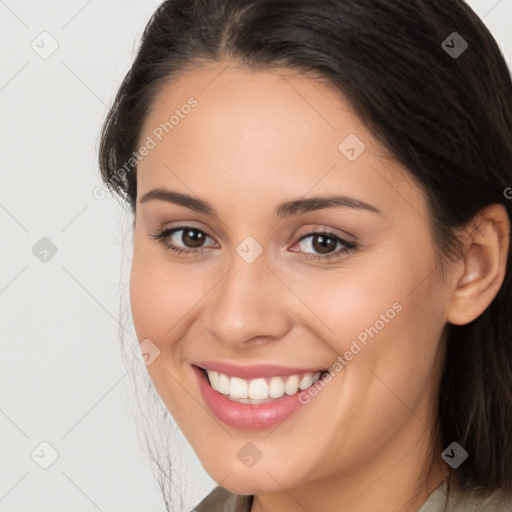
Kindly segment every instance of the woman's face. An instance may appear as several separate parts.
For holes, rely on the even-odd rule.
[[[386,158],[384,151],[339,94],[329,87],[296,74],[213,65],[188,73],[165,88],[157,98],[139,140],[145,154],[138,166],[136,218],[130,291],[132,314],[137,335],[150,354],[147,368],[156,389],[210,476],[232,492],[248,494],[278,491],[321,482],[335,484],[338,478],[373,479],[417,471],[425,457],[437,390],[449,288],[439,284],[424,195],[397,164]],[[248,378],[282,376],[300,370],[333,370],[314,396],[309,388],[298,397],[294,392],[265,406],[236,403],[211,390],[220,413],[214,413],[202,391],[194,365],[212,366],[220,362],[237,366],[262,365]],[[140,200],[156,188],[190,196],[196,202],[207,202],[211,209],[190,207],[157,197]],[[244,382],[223,380],[235,390],[244,390]],[[330,196],[345,196],[346,201],[321,202]],[[281,207],[293,201],[307,201],[304,206]],[[151,236],[172,229],[163,240]],[[237,369],[228,368],[227,377],[237,376]],[[279,390],[280,379],[273,379],[273,390]],[[175,253],[166,246],[170,245],[187,252]],[[285,370],[268,369],[269,364],[283,366]]]

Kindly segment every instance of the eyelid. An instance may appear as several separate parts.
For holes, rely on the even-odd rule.
[[[150,237],[158,241],[165,242],[165,239],[170,237],[177,233],[177,232],[189,230],[195,230],[203,233],[206,237],[211,239],[214,243],[219,245],[214,236],[210,235],[208,231],[202,228],[193,225],[183,224],[179,224],[181,225],[165,227],[158,229],[156,233],[150,234]],[[189,248],[183,249],[183,251],[190,251],[194,252],[201,251],[210,247],[202,247],[197,249]]]
[[[328,264],[343,259],[353,252],[357,252],[360,248],[359,242],[349,240],[343,235],[339,235],[331,228],[310,228],[307,232],[302,235],[295,235],[296,241],[293,245],[297,245],[307,238],[324,235],[332,239],[336,239],[336,245],[341,244],[342,248],[330,253],[324,254],[318,254],[310,253],[298,250],[292,250],[291,252],[299,254],[302,259]],[[193,230],[199,231],[218,244],[218,242],[205,230],[196,226],[180,224],[175,227],[171,226],[160,229],[157,233],[152,234],[149,236],[165,247],[165,249],[177,257],[181,254],[181,257],[188,258],[199,257],[208,252],[209,247],[189,248],[183,248],[173,243],[169,243],[165,240],[180,231]]]
[[[289,238],[289,244],[295,239],[295,243],[305,238],[314,234],[318,234],[324,232],[330,233],[350,243],[359,243],[358,238],[354,235],[346,231],[341,231],[335,228],[320,224],[313,224],[306,227],[303,227],[293,233]],[[187,221],[187,224],[179,223],[175,225],[165,225],[162,227],[156,229],[157,234],[169,231],[174,231],[183,230],[189,228],[198,230],[202,232],[217,243],[219,243],[214,236],[210,234],[209,230],[201,226],[194,225],[194,221]]]
[[[296,231],[291,238],[291,240],[297,237],[297,242],[302,239],[313,234],[317,234],[325,232],[333,235],[338,237],[342,239],[348,243],[359,244],[359,239],[354,235],[346,231],[343,231],[326,225],[318,224],[312,224],[304,228],[299,229],[297,233]]]
[[[192,229],[197,230],[203,233],[213,240],[218,243],[215,237],[211,235],[209,229],[204,227],[201,225],[196,225],[196,221],[188,221],[182,222],[177,221],[176,223],[172,224],[165,224],[161,227],[156,227],[153,234],[159,234],[172,231],[175,232],[181,230]]]

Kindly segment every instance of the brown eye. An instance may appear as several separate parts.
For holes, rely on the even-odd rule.
[[[332,249],[335,250],[338,242],[334,238],[323,235],[317,235],[313,237],[312,246],[316,251],[322,254],[330,253]]]
[[[201,231],[197,229],[181,229],[177,231],[183,231],[181,238],[182,242],[188,247],[193,248],[199,248],[204,242],[205,238],[205,234]]]
[[[308,259],[326,260],[332,258],[339,258],[348,253],[357,249],[357,245],[355,243],[346,241],[333,233],[327,232],[313,232],[315,233],[310,233],[300,238],[297,244],[298,245],[302,244],[302,249],[295,252],[305,252],[304,257]],[[312,249],[314,253],[308,253],[306,249]],[[337,246],[341,246],[341,250],[335,251],[335,250]]]
[[[184,226],[176,228],[167,229],[150,236],[161,243],[169,250],[177,254],[184,253],[196,253],[203,252],[205,239],[212,238],[201,230],[191,226]]]

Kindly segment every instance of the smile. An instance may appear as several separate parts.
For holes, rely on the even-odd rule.
[[[206,370],[209,382],[212,388],[226,396],[231,400],[247,404],[252,404],[267,403],[286,394],[289,395],[294,395],[300,390],[305,390],[318,380],[321,376],[321,372],[290,375],[285,377],[277,376],[269,378],[259,378],[248,380],[237,377],[229,377],[228,375],[211,370]]]
[[[266,368],[264,372],[253,369],[235,370],[239,374],[244,373],[253,376],[258,372],[260,376],[253,378],[243,378],[239,376],[231,376],[227,373],[203,368],[193,364],[191,366],[196,376],[202,396],[208,408],[217,419],[228,425],[244,429],[259,429],[272,427],[287,419],[293,412],[303,407],[304,403],[299,400],[299,395],[319,380],[326,371],[322,371],[291,373],[292,369],[279,369],[279,373],[289,373],[289,375],[278,375],[276,368]],[[267,377],[261,374],[267,372]],[[269,377],[270,372],[275,374]],[[220,365],[215,365],[218,370]]]

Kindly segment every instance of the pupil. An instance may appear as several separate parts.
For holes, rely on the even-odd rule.
[[[329,249],[335,249],[336,245],[336,241],[329,237],[321,235],[319,235],[313,239],[313,246],[316,251],[322,254],[325,254],[329,252]],[[320,240],[319,244],[315,243],[315,240]],[[326,244],[326,241],[330,241],[331,242]]]
[[[183,240],[185,244],[193,247],[200,247],[203,241],[203,234],[200,232],[196,230],[189,230],[183,233]],[[189,238],[189,241],[185,240],[185,238]]]

